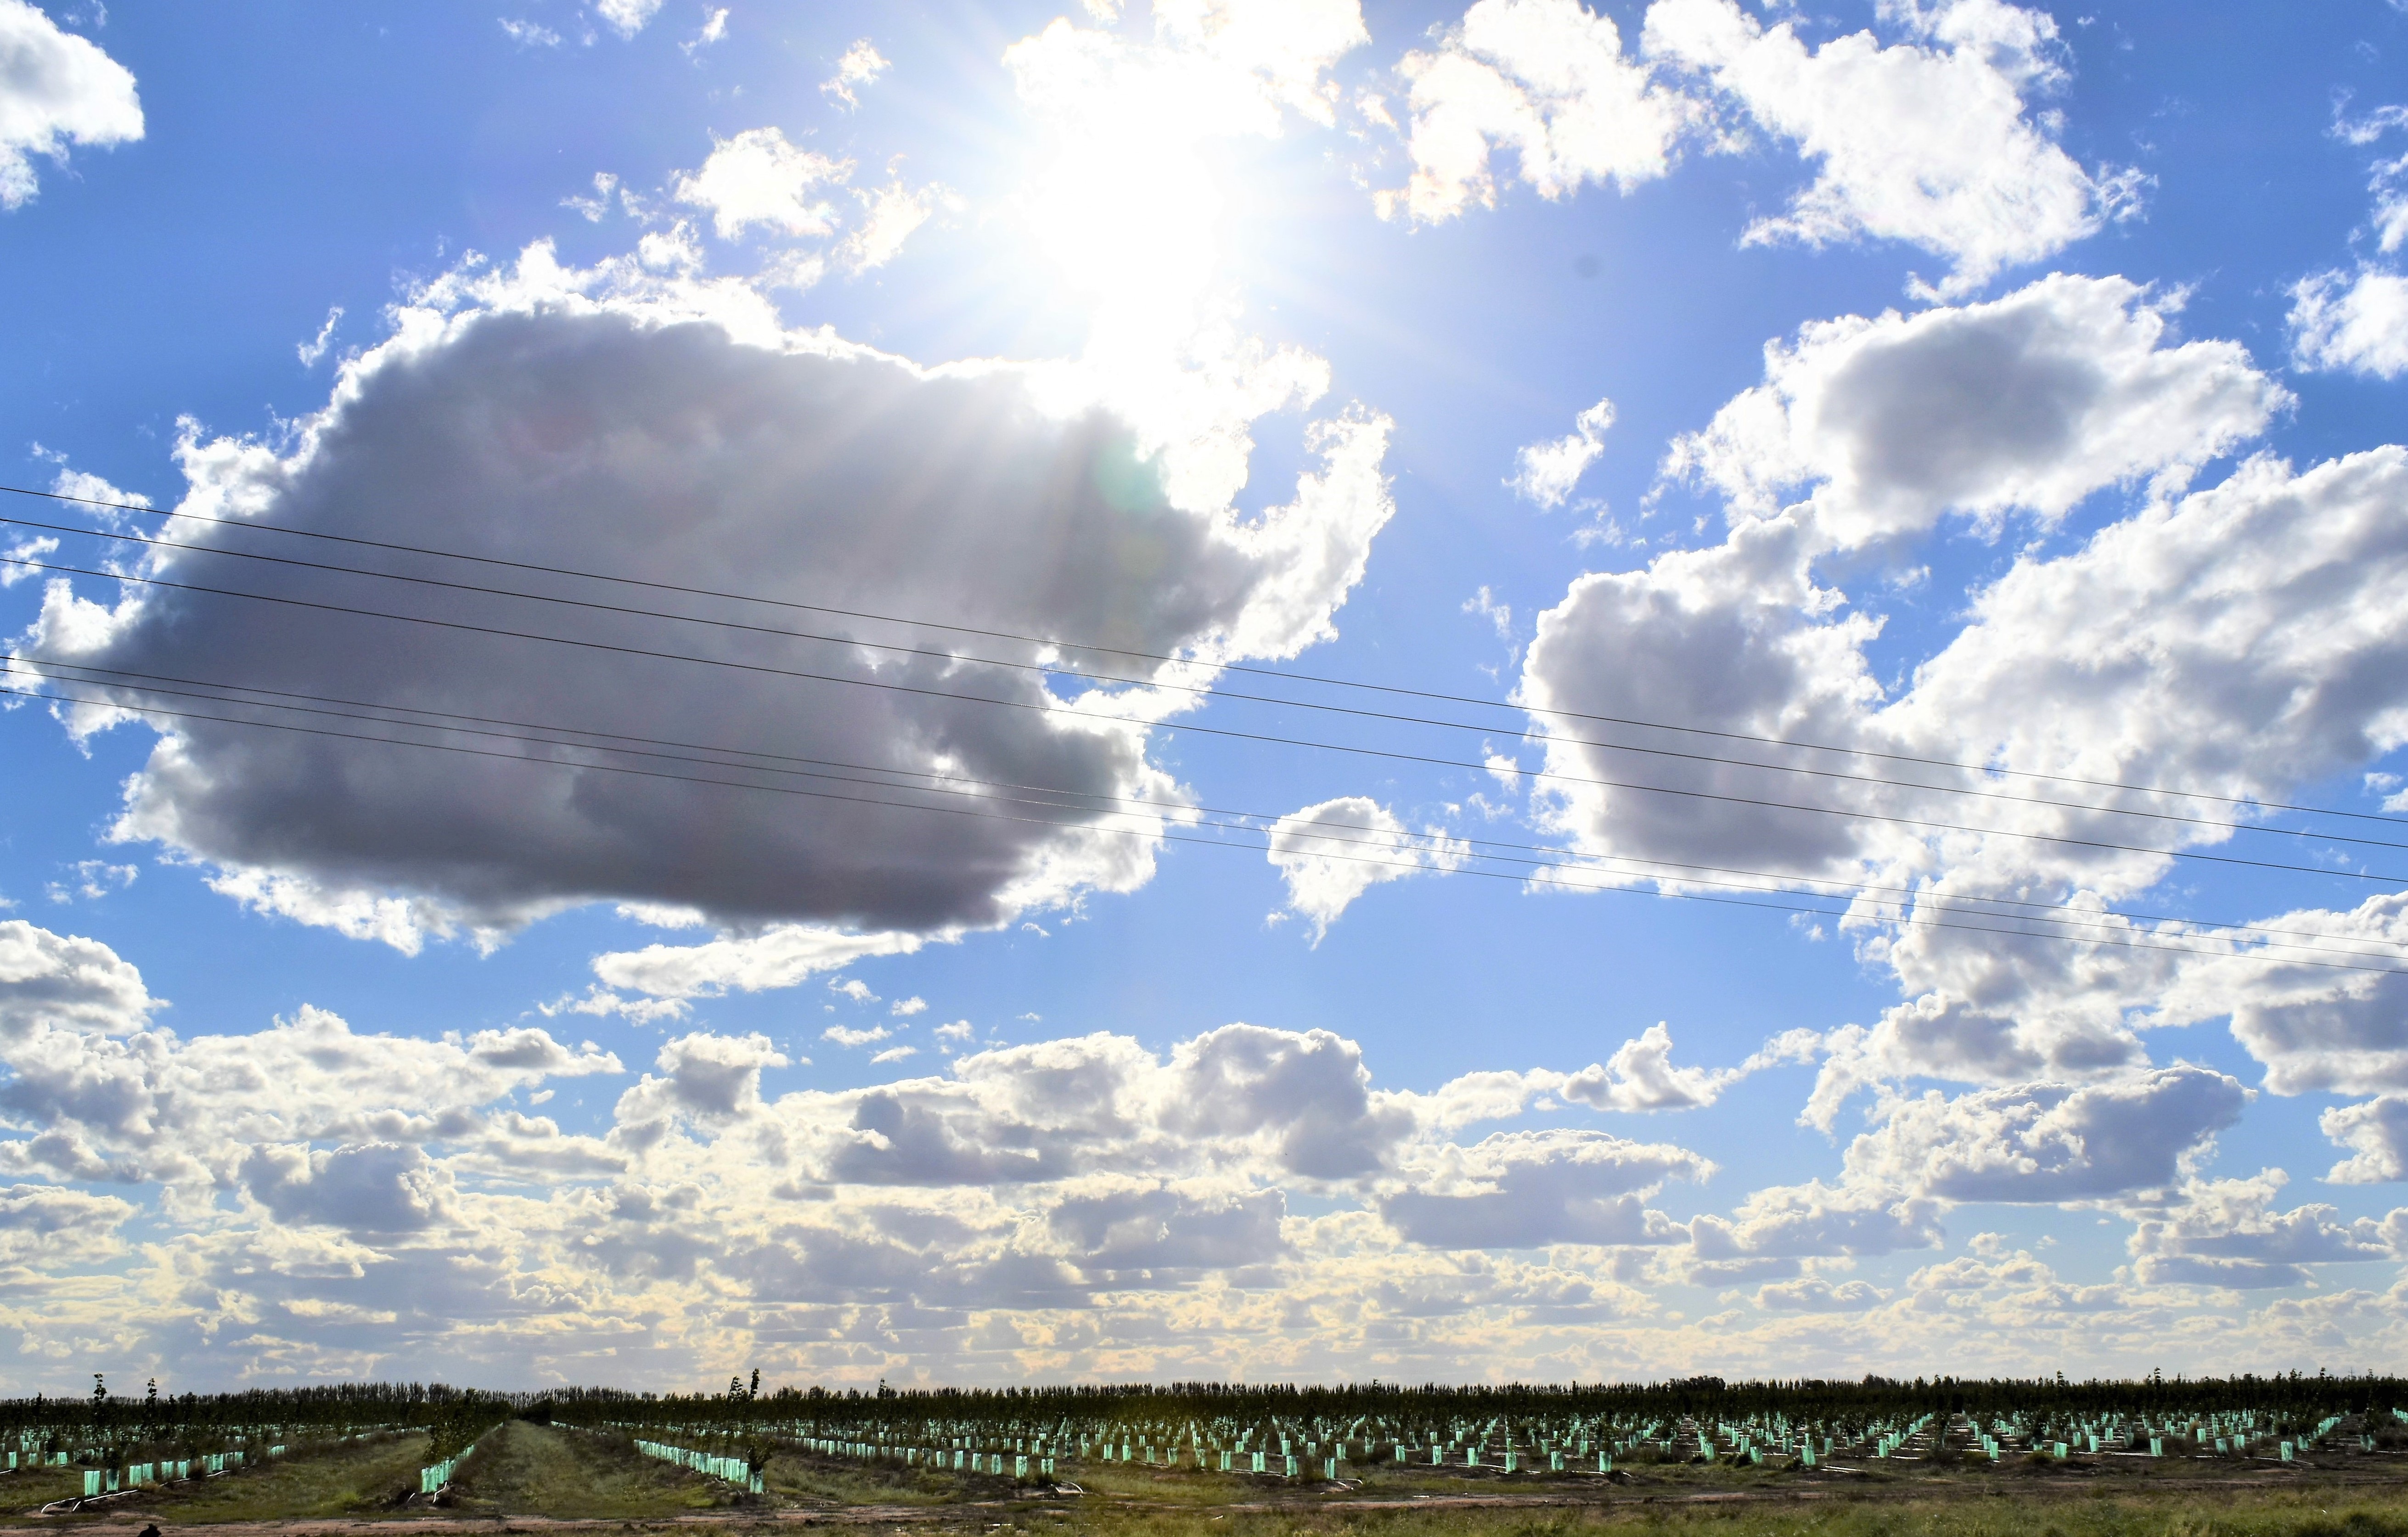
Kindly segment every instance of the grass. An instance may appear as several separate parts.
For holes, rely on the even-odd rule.
[[[2408,1537],[2408,1489],[2357,1490],[2300,1488],[2269,1491],[2067,1493],[1961,1494],[1952,1498],[1842,1498],[1813,1502],[1650,1505],[1633,1498],[1609,1506],[1556,1511],[1445,1507],[1424,1510],[1381,1510],[1326,1506],[1316,1510],[1140,1512],[1096,1507],[1024,1516],[1015,1530],[1100,1537]]]
[[[43,1503],[82,1493],[82,1471],[81,1467],[44,1467],[22,1469],[0,1474],[0,1511],[34,1510]]]
[[[423,1434],[410,1433],[295,1452],[217,1477],[188,1482],[108,1502],[70,1521],[155,1521],[163,1526],[372,1515],[394,1509],[404,1492],[415,1489],[426,1443]],[[10,1513],[22,1518],[36,1507],[21,1498],[10,1503]],[[79,1471],[73,1493],[81,1489]]]
[[[646,1519],[709,1512],[733,1502],[730,1492],[710,1479],[638,1453],[626,1437],[511,1420],[490,1432],[455,1473],[450,1507],[467,1515],[538,1515],[571,1519]]]

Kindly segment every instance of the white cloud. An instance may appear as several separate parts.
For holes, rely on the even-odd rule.
[[[342,306],[330,306],[325,320],[320,330],[312,340],[295,345],[296,356],[305,367],[312,367],[324,357],[331,347],[334,332],[344,313]]]
[[[2329,271],[2302,280],[2292,291],[2294,304],[2289,317],[2294,360],[2303,368],[2353,372],[2389,381],[2408,373],[2408,276],[2366,266],[2351,275]]]
[[[619,33],[622,37],[630,38],[642,30],[660,9],[664,0],[594,0],[595,11],[604,22]]]
[[[918,1054],[918,1047],[910,1046],[896,1046],[875,1053],[869,1060],[873,1066],[903,1060]]]
[[[60,542],[55,536],[20,536],[6,547],[5,553],[10,561],[38,563],[60,548]],[[40,574],[38,564],[21,564],[0,568],[0,590],[13,587],[22,581],[32,579]]]
[[[939,1040],[962,1042],[967,1043],[975,1036],[975,1027],[966,1018],[936,1027],[934,1033]]]
[[[914,996],[895,1001],[890,1006],[889,1012],[892,1017],[904,1018],[916,1016],[925,1011],[929,1006],[924,998]]]
[[[1490,157],[1500,149],[1515,153],[1518,178],[1549,200],[1564,197],[1584,182],[1614,182],[1624,191],[1666,175],[1675,144],[1697,118],[1689,100],[1651,81],[1644,64],[1625,56],[1615,23],[1574,0],[1478,0],[1431,50],[1409,53],[1398,67],[1409,82],[1409,153],[1415,166],[1407,187],[1376,194],[1383,218],[1406,214],[1418,222],[1445,221],[1473,204],[1493,207],[1498,190]]]
[[[1698,1108],[1713,1104],[1730,1085],[1760,1069],[1781,1062],[1811,1060],[1820,1038],[1812,1031],[1788,1032],[1738,1067],[1719,1069],[1674,1067],[1670,1061],[1672,1044],[1667,1023],[1660,1021],[1621,1046],[1607,1062],[1564,1077],[1553,1089],[1564,1098],[1607,1110],[1634,1113]]]
[[[878,1002],[879,998],[867,984],[856,978],[849,978],[842,981],[831,980],[828,985],[830,990],[847,997],[856,1003],[865,1003]]]
[[[2335,1184],[2367,1184],[2408,1180],[2408,1096],[2391,1094],[2348,1105],[2328,1107],[2320,1116],[2319,1126],[2329,1140],[2351,1152],[2351,1157],[2335,1163],[2325,1177]]]
[[[1505,483],[1518,494],[1545,509],[1559,507],[1569,498],[1583,475],[1603,453],[1603,436],[1615,418],[1612,400],[1602,400],[1576,416],[1573,433],[1561,438],[1524,447],[1516,452],[1516,475]]]
[[[827,235],[836,228],[835,209],[819,190],[846,180],[853,164],[791,145],[781,130],[773,126],[748,130],[716,143],[700,172],[677,178],[672,190],[677,202],[710,209],[719,237],[733,240],[750,226],[762,225],[793,236]]]
[[[730,11],[727,7],[707,7],[705,20],[696,36],[679,46],[690,58],[701,50],[720,42],[725,37]]]
[[[50,883],[46,892],[53,903],[65,904],[78,900],[93,901],[130,888],[138,876],[138,869],[134,865],[113,864],[98,860],[86,860],[70,866],[74,875],[68,880]]]
[[[38,1027],[57,1027],[119,1036],[141,1030],[160,1003],[149,995],[137,970],[99,941],[57,934],[21,919],[0,920],[0,1041],[17,1040]]]
[[[1834,1313],[1861,1312],[1887,1300],[1886,1295],[1863,1280],[1850,1280],[1835,1285],[1818,1276],[1768,1284],[1758,1288],[1754,1300],[1757,1309],[1775,1312]]]
[[[500,18],[498,23],[508,37],[522,49],[538,47],[559,48],[564,40],[558,32],[529,20]]]
[[[630,998],[595,983],[582,995],[567,993],[549,1003],[538,1004],[538,1012],[548,1018],[566,1014],[578,1014],[599,1018],[620,1017],[638,1025],[685,1018],[690,1013],[691,1003],[684,999]]]
[[[865,221],[842,242],[838,254],[847,266],[859,273],[882,265],[898,254],[907,238],[929,219],[942,192],[935,187],[909,190],[898,179],[877,191],[857,193],[865,208]]]
[[[1478,615],[1488,619],[1498,639],[1511,642],[1512,636],[1512,610],[1511,605],[1497,600],[1488,586],[1482,585],[1471,599],[1466,600],[1461,606],[1461,612]],[[1486,759],[1503,787],[1512,788],[1518,776],[1509,771],[1496,772],[1499,764],[1510,764],[1511,760],[1491,753]]]
[[[833,1026],[822,1031],[823,1038],[843,1047],[853,1048],[889,1039],[892,1033],[887,1027],[882,1025],[864,1029]]]
[[[820,85],[821,92],[850,109],[858,106],[856,88],[870,85],[891,66],[867,37],[854,41],[838,62],[836,74]]]
[[[2085,172],[2027,112],[2027,98],[2062,85],[2055,21],[2044,13],[1989,0],[1941,0],[1928,10],[1911,0],[1883,8],[1913,39],[1884,48],[1869,31],[1840,37],[1810,50],[1788,20],[1766,28],[1730,0],[1656,0],[1648,10],[1642,44],[1647,55],[1693,70],[1768,132],[1795,143],[1817,174],[1783,217],[1759,220],[1745,234],[1749,244],[1793,240],[1815,246],[1866,237],[1902,241],[1950,259],[1955,270],[1930,292],[1945,297],[1975,290],[2005,267],[2045,259],[2129,209],[2139,185],[2134,172]]]
[[[606,953],[594,961],[595,972],[606,984],[674,1000],[716,996],[730,989],[749,992],[789,988],[818,973],[838,970],[865,957],[915,953],[923,942],[919,935],[893,932],[853,933],[809,925],[780,925],[750,937],[724,937],[695,946],[652,945],[638,951]]]
[[[105,147],[139,140],[145,131],[134,76],[88,39],[64,32],[30,0],[0,0],[0,209],[17,209],[36,196],[38,180],[29,157],[40,154],[64,164],[70,146]]]
[[[1388,810],[1367,797],[1349,795],[1309,806],[1279,818],[1269,830],[1267,859],[1279,869],[1288,892],[1283,911],[1302,918],[1312,925],[1315,946],[1347,907],[1371,887],[1426,870],[1453,870],[1469,852],[1469,846],[1435,827],[1414,835]]]
[[[2183,1066],[2153,1070],[2113,1084],[2089,1087],[2041,1084],[1976,1091],[1951,1098],[1936,1090],[1885,1105],[1879,1125],[1856,1138],[1846,1152],[1847,1176],[1856,1184],[1903,1190],[1953,1203],[1985,1202],[2030,1203],[2093,1201],[2173,1188],[2181,1182],[2185,1160],[2198,1157],[2215,1134],[2232,1126],[2253,1093],[2233,1077],[2201,1068]]]

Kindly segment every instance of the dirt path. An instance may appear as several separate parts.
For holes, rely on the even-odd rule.
[[[1354,1513],[1522,1511],[1628,1512],[1879,1504],[2029,1503],[2183,1496],[2323,1491],[2408,1496],[2408,1470],[2266,1472],[2218,1477],[1950,1477],[1831,1480],[1749,1489],[1710,1489],[1646,1482],[1515,1493],[1439,1493],[1401,1498],[1304,1493],[1204,1505],[1119,1496],[991,1498],[945,1505],[858,1505],[770,1508],[736,1506],[714,1482],[566,1430],[517,1422],[463,1469],[462,1504],[451,1510],[347,1514],[267,1519],[210,1519],[195,1508],[176,1511],[166,1500],[75,1521],[82,1537],[134,1537],[154,1521],[167,1537],[185,1531],[225,1537],[396,1537],[408,1533],[540,1533],[792,1530],[795,1527],[986,1529],[1050,1512],[1088,1527],[1113,1517],[1312,1516],[1319,1527]]]
[[[503,1516],[520,1524],[530,1518],[614,1522],[660,1520],[710,1511],[724,1502],[725,1490],[708,1478],[638,1453],[624,1439],[513,1420],[495,1429],[454,1475],[453,1516]]]

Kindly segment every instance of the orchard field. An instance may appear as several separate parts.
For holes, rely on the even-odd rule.
[[[758,1373],[718,1392],[658,1395],[588,1388],[504,1394],[412,1384],[359,1384],[222,1396],[113,1396],[0,1402],[0,1516],[22,1526],[312,1533],[397,1528],[739,1531],[823,1525],[1072,1537],[1572,1537],[1588,1531],[1897,1537],[1912,1534],[2408,1534],[2408,1380],[2300,1376],[2112,1382],[1938,1380],[1449,1388],[1194,1385],[968,1390],[761,1390]]]

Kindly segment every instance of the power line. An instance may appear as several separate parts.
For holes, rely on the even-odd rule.
[[[613,614],[959,663],[968,662],[1043,676],[1179,691],[1200,698],[1237,701],[1484,734],[1498,731],[1496,726],[1240,691],[1209,685],[1182,684],[896,644],[618,605],[408,574],[387,572],[231,548],[0,516],[0,525],[39,529],[170,549]],[[1686,761],[1711,763],[1887,788],[2159,821],[2232,833],[2312,837],[2328,842],[2396,849],[2408,848],[2408,842],[2252,823],[1902,779],[1797,764],[1787,764],[1550,733],[1552,743]]]
[[[1629,726],[1954,770],[2214,802],[2224,804],[2405,825],[2408,818],[2342,809],[1998,766],[1604,714],[1515,704],[1445,692],[1155,652],[824,605],[337,534],[2,485],[0,491],[83,505],[627,586],[1013,641],[1073,651],[1090,651],[1188,666],[1207,666],[1238,673],[1520,712],[1531,716]],[[86,528],[76,532],[117,537]]]
[[[764,785],[609,764],[573,764],[496,750],[335,731],[322,728],[227,718],[0,688],[0,694],[59,703],[93,704],[139,714],[213,720],[239,726],[493,759],[538,766],[580,770],[879,806],[1060,828],[1066,824],[1056,819],[978,811],[967,808],[885,801],[788,786]],[[1881,920],[1903,929],[1925,928],[1990,933],[2021,938],[2207,956],[2211,958],[2387,975],[2408,975],[2408,969],[2272,955],[2264,951],[2292,946],[2268,946],[2256,952],[2155,943],[2143,940],[2007,929],[1917,916],[1902,907],[1894,915],[1881,914]],[[1312,857],[1420,872],[1472,875],[1568,889],[1706,902],[1838,918],[1848,916],[1844,909],[1681,891],[1645,891],[1627,886],[1571,881],[1555,875],[1556,864],[1526,872],[1495,871],[1338,854],[1320,854]],[[1138,830],[1089,825],[1082,831],[1251,851],[1267,846],[1231,844],[1226,840],[1188,837],[1156,829]]]
[[[2408,881],[2408,875],[2337,869],[2039,833],[1995,828],[1673,787],[1465,761],[1439,757],[1188,723],[1175,728],[1189,733],[1365,756],[1690,799],[1828,816],[1853,820],[2192,861],[2386,884]],[[0,557],[0,564],[82,575],[128,583],[244,599],[281,605],[691,664],[1052,714],[1071,715],[1084,722],[1152,730],[1159,723],[1089,714],[1060,704],[998,699],[991,696],[582,639],[165,579],[11,557]]]
[[[632,735],[551,723],[477,716],[410,705],[395,705],[208,680],[193,679],[0,652],[0,671],[22,671],[49,682],[80,683],[87,687],[124,687],[107,678],[139,678],[144,696],[161,695],[265,709],[278,709],[364,722],[463,733],[592,751],[617,752],[710,766],[752,770],[928,793],[969,794],[891,782],[896,778],[912,778],[1147,808],[1148,813],[1192,813],[1203,818],[1237,818],[1283,824],[1294,815],[1126,797],[1052,786],[769,752],[764,750]],[[1624,855],[1601,856],[1572,847],[1522,843],[1450,833],[1418,834],[1359,823],[1317,819],[1291,830],[1288,835],[1385,847],[1395,838],[1447,851],[1452,843],[1560,857],[1585,865],[1626,865],[1641,878],[1695,880],[1697,875],[1664,875],[1665,870],[1698,872],[1706,875],[1731,875],[1813,889],[1817,896],[1839,892],[1894,895],[1978,915],[2029,921],[2096,923],[2101,919],[2196,924],[2232,932],[2362,945],[2386,942],[2351,939],[2314,931],[2293,931],[2190,916],[2136,913],[2116,909],[2072,909],[2059,904],[1930,891],[1927,889],[1802,876],[1794,874],[1692,863]],[[842,775],[722,761],[733,756],[890,776],[886,779],[853,779]],[[389,715],[354,715],[330,705],[437,718],[432,721],[395,719]],[[226,697],[227,693],[259,694],[309,702],[301,705]],[[1377,839],[1333,839],[1323,828],[1379,834]],[[642,745],[632,749],[561,737],[600,737]],[[1059,799],[1020,803],[1068,810],[1082,809]],[[63,678],[43,668],[102,675],[99,678]],[[493,727],[561,734],[553,736],[516,736]],[[2031,915],[1985,912],[1991,906],[2033,909]],[[720,758],[691,758],[658,748],[678,748],[689,753],[719,754]],[[1510,862],[1555,867],[1555,861],[1510,859]],[[1509,856],[1483,854],[1471,857],[1508,861]],[[251,723],[216,717],[194,718],[239,724]],[[78,701],[84,704],[115,705],[115,701]],[[468,726],[448,725],[443,721],[467,721]]]

